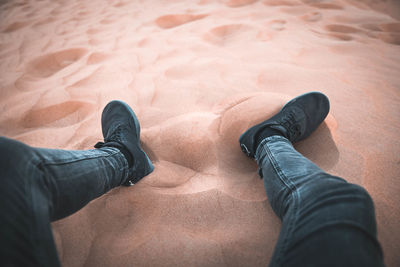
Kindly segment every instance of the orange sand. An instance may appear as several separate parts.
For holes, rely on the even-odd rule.
[[[141,121],[143,143],[155,164],[156,171],[133,187],[116,189],[96,200],[74,215],[52,225],[61,261],[66,266],[267,266],[281,227],[269,205],[262,182],[256,174],[256,164],[242,154],[236,139],[247,127],[270,116],[287,100],[307,91],[318,90],[328,95],[331,101],[331,112],[326,121],[309,139],[296,145],[297,149],[329,172],[366,187],[375,201],[379,236],[388,266],[400,266],[400,212],[399,150],[400,114],[400,5],[398,1],[348,0],[323,1],[301,0],[198,0],[106,1],[94,0],[3,1],[0,7],[0,134],[37,146],[68,149],[88,149],[101,139],[100,114],[106,103],[113,99],[122,99],[131,105]]]

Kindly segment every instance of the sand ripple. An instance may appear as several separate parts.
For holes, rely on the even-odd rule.
[[[4,1],[0,5],[0,134],[37,146],[73,149],[88,149],[101,139],[100,118],[102,109],[111,99],[122,99],[133,107],[142,124],[142,143],[156,167],[155,171],[132,188],[118,188],[91,203],[75,215],[53,224],[54,233],[63,266],[267,266],[281,225],[267,202],[263,184],[256,174],[257,164],[243,155],[237,141],[241,133],[250,126],[271,116],[291,97],[309,91],[322,91],[331,98],[331,112],[324,124],[308,139],[295,145],[297,149],[327,171],[366,187],[374,199],[378,223],[378,232],[388,266],[399,266],[398,256],[400,233],[399,159],[400,45],[400,6],[398,1],[338,0],[327,1],[307,0],[228,0],[170,1],[81,1],[31,1]]]

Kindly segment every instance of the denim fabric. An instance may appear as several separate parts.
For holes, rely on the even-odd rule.
[[[263,177],[266,191],[269,201],[275,213],[282,221],[282,227],[273,256],[270,262],[270,266],[366,266],[383,266],[383,257],[381,248],[376,237],[376,223],[373,202],[366,190],[357,185],[348,183],[343,179],[326,173],[313,163],[295,150],[292,145],[286,138],[279,136],[272,136],[263,140],[258,147],[256,153],[256,159]]]
[[[60,266],[51,230],[50,221],[61,219],[79,210],[89,202],[125,181],[129,172],[127,160],[118,149],[109,147],[98,149],[82,151],[72,151],[52,149],[34,148],[17,141],[0,137],[0,214],[0,262],[2,266]]]
[[[376,239],[376,227],[373,203],[367,192],[359,186],[351,184],[340,178],[327,174],[296,151],[287,139],[279,136],[272,136],[262,141],[257,150],[256,157],[265,181],[265,187],[271,206],[282,221],[282,228],[270,266],[383,266],[381,249]],[[126,159],[118,149],[109,147],[84,151],[73,151],[33,148],[17,141],[0,137],[0,214],[0,261],[3,266],[60,266],[50,226],[50,222],[67,216],[77,211],[93,199],[100,196],[125,181],[129,171]]]

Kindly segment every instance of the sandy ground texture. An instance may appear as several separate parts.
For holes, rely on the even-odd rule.
[[[251,125],[269,117],[289,99],[305,92],[316,90],[324,92],[331,99],[331,111],[325,123],[308,139],[296,145],[297,149],[328,172],[364,186],[371,194],[375,202],[379,236],[388,266],[399,266],[400,236],[400,138],[400,5],[398,1],[348,0],[323,1],[301,0],[186,0],[103,1],[99,0],[2,1],[0,8],[0,134],[35,146],[68,149],[90,149],[101,138],[100,117],[103,107],[112,99],[124,100],[133,107],[141,122],[143,144],[155,165],[155,171],[133,187],[116,189],[96,200],[74,215],[52,224],[60,258],[65,266],[267,266],[280,230],[280,222],[270,208],[262,182],[257,176],[255,163],[241,153],[237,140],[240,134]]]

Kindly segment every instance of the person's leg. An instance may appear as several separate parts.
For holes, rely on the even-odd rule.
[[[17,141],[5,138],[0,138],[0,150],[2,151],[0,161],[0,211],[2,215],[0,219],[0,237],[1,262],[10,264],[10,266],[58,266],[58,260],[51,231],[50,222],[67,216],[79,210],[89,202],[122,183],[128,175],[128,165],[126,159],[118,149],[112,147],[83,151],[70,151],[34,148]]]
[[[383,258],[381,249],[376,237],[376,224],[373,203],[368,193],[360,186],[348,183],[341,178],[327,174],[318,167],[295,150],[290,142],[282,136],[272,136],[263,140],[257,149],[256,158],[265,182],[266,193],[273,209],[282,222],[282,229],[271,261],[269,266],[383,266]]]
[[[54,243],[50,225],[50,221],[61,219],[79,210],[89,202],[117,186],[121,185],[131,185],[137,182],[152,171],[153,167],[145,152],[140,148],[140,128],[138,120],[132,110],[125,103],[118,101],[112,101],[105,108],[102,115],[102,129],[105,142],[96,144],[97,149],[82,151],[73,151],[50,149],[34,148],[17,141],[5,138],[0,138],[0,214],[0,261],[3,266],[58,266],[59,262]]]
[[[260,176],[264,177],[266,191],[270,204],[277,215],[282,221],[282,229],[271,261],[269,266],[382,266],[384,261],[381,249],[376,237],[376,226],[373,202],[366,190],[357,185],[347,183],[344,179],[327,174],[293,148],[292,143],[302,140],[310,135],[326,117],[329,111],[329,99],[321,93],[313,92],[298,97],[287,103],[280,112],[271,118],[252,127],[242,134],[239,140],[242,150],[247,156],[255,158],[258,163]]]

